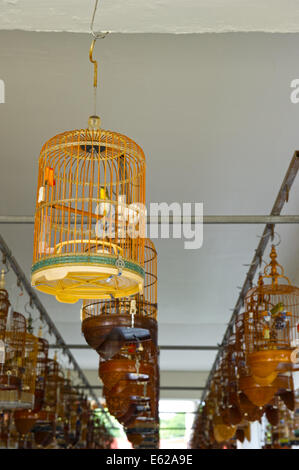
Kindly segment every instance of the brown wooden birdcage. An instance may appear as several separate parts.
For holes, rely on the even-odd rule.
[[[64,376],[63,371],[55,356],[53,359],[49,359],[47,363],[47,378],[45,392],[44,407],[45,411],[50,412],[51,417],[52,417],[60,412],[59,409],[63,401],[63,387],[65,379]]]
[[[126,425],[125,430],[129,441],[132,442],[134,448],[139,448],[148,436],[154,437],[159,429],[159,367],[156,363],[154,376],[151,380],[147,382],[146,387],[144,387],[143,394],[150,396],[150,403],[148,409],[144,410],[136,416],[134,420],[130,421],[130,423]],[[136,389],[133,394],[142,393],[142,389]]]
[[[44,403],[41,409],[36,414],[36,421],[33,429],[34,435],[34,441],[38,448],[46,447],[52,443],[55,437],[55,432],[56,420],[61,414],[63,417],[64,409],[63,393],[64,377],[63,371],[58,362],[55,354],[54,359],[48,359],[46,373],[47,374],[44,398]]]
[[[105,358],[110,358],[112,354],[115,354],[121,345],[127,340],[119,334],[118,344],[114,336],[115,328],[139,328],[146,330],[150,333],[151,341],[150,347],[156,349],[157,342],[157,253],[154,245],[151,240],[145,239],[145,259],[144,263],[145,281],[143,293],[130,298],[92,301],[93,300],[84,300],[82,310],[82,331],[88,344]],[[130,330],[125,330],[130,332],[135,335],[136,331]]]
[[[237,425],[242,421],[243,415],[240,406],[238,390],[238,371],[237,366],[238,362],[237,358],[238,352],[238,348],[235,335],[232,334],[222,351],[221,358],[218,368],[218,379],[217,383],[218,391],[218,397],[217,395],[219,411],[224,423],[228,425]]]
[[[99,375],[103,382],[104,386],[103,393],[110,413],[116,417],[121,423],[126,424],[134,421],[137,415],[146,411],[150,411],[151,416],[155,416],[156,410],[157,388],[157,369],[154,363],[151,363],[129,359],[119,358],[99,363]]]
[[[31,410],[23,409],[16,410],[14,414],[15,425],[22,438],[30,432],[35,424],[39,417],[39,413],[44,405],[48,366],[48,352],[49,346],[48,341],[40,337],[37,338],[38,343],[37,358],[36,362],[35,379],[34,404]]]
[[[285,365],[289,367],[298,362],[297,356],[299,340],[299,288],[292,286],[289,280],[284,274],[282,266],[278,264],[276,251],[274,246],[272,246],[269,265],[265,267],[264,274],[259,277],[258,285],[249,290],[245,298],[246,313],[244,317],[244,335],[247,360],[255,380],[262,385],[266,382],[270,383],[274,381],[280,368]]]
[[[190,441],[190,448],[195,449],[208,449],[215,442],[214,438],[212,420],[212,416],[210,412],[209,406],[211,398],[210,394],[208,393],[205,400],[205,404],[197,410],[194,421],[193,426],[193,432]]]
[[[157,348],[148,346],[150,342],[140,344],[130,343],[123,345],[116,355],[110,360],[100,360],[99,365],[99,376],[103,382],[104,386],[103,392],[110,412],[123,424],[132,424],[137,416],[141,417],[143,412],[150,417],[158,420],[159,378],[158,353]],[[138,403],[139,397],[142,401],[147,403]],[[131,397],[136,397],[133,401]]]
[[[2,350],[1,350],[4,346],[4,340],[7,322],[7,318],[10,305],[8,294],[8,293],[4,288],[4,283],[3,274],[2,277],[0,284],[0,364],[2,362],[1,357],[3,354]]]
[[[89,128],[71,131],[55,136],[44,144],[40,154],[34,238],[34,249],[32,273],[32,284],[41,291],[54,295],[59,301],[73,303],[80,299],[117,298],[135,294],[142,291],[144,278],[143,264],[144,260],[145,172],[145,158],[142,149],[133,141],[124,135],[100,129],[100,119],[93,115],[89,120]]]

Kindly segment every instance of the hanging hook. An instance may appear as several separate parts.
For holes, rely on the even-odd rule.
[[[20,290],[21,291],[19,295],[22,296],[23,294],[23,288],[21,279],[18,277],[17,279],[17,283],[16,285]]]
[[[98,65],[97,61],[93,59],[93,52],[95,44],[97,38],[96,38],[92,41],[89,52],[89,56],[90,62],[94,64],[94,80],[93,84],[94,88],[97,88],[98,74]]]
[[[4,275],[8,273],[9,271],[9,267],[7,263],[7,259],[5,254],[3,254],[2,262],[3,264],[6,268],[6,269],[5,271],[3,267],[2,273],[3,271],[4,273]]]
[[[96,128],[99,128],[100,124],[100,120],[97,116],[96,109],[96,99],[98,79],[98,65],[97,61],[93,58],[93,53],[95,45],[97,39],[103,39],[107,36],[108,32],[104,33],[95,33],[93,28],[94,26],[94,21],[97,8],[98,4],[98,0],[96,0],[91,22],[90,26],[90,30],[93,37],[94,38],[91,44],[89,52],[89,57],[90,61],[94,66],[94,77],[93,81],[94,93],[94,116],[91,116],[92,122],[89,123],[89,127],[93,128],[95,123],[93,118],[96,118]]]
[[[32,311],[29,311],[28,308],[29,306],[32,310],[32,304],[30,299],[25,305],[24,307],[24,311],[29,315],[33,314],[32,313]]]

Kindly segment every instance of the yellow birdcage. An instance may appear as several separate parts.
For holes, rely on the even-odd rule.
[[[36,371],[38,351],[38,338],[32,334],[26,332],[25,345],[25,351],[23,365],[22,381],[21,390],[21,400],[31,401],[31,408],[33,408],[35,400],[36,376]]]
[[[38,353],[36,369],[36,377],[35,398],[34,411],[39,411],[44,404],[46,383],[47,382],[48,366],[48,356],[49,344],[47,340],[43,338],[39,337],[38,340]]]
[[[299,327],[299,288],[291,285],[290,281],[284,274],[282,266],[278,264],[276,251],[274,246],[272,246],[269,265],[265,267],[264,274],[259,277],[258,285],[249,290],[245,298],[244,335],[245,341],[246,357],[255,381],[261,385],[270,384],[275,380],[279,371],[292,368],[298,363]]]
[[[236,318],[235,326],[237,341],[239,345],[237,357],[238,382],[239,392],[239,401],[245,417],[250,421],[258,420],[265,411],[264,406],[270,403],[274,396],[279,395],[289,402],[291,399],[293,383],[290,374],[289,367],[282,367],[275,375],[274,379],[266,377],[257,378],[253,374],[248,361],[248,351],[247,342],[245,336],[252,319],[247,312],[240,312]]]
[[[5,409],[13,408],[18,404],[21,387],[22,370],[25,352],[26,324],[25,317],[19,313],[13,312],[7,321],[7,325],[5,329],[4,338],[4,347],[2,363],[0,365],[0,408]]]
[[[55,354],[53,359],[48,359],[47,361],[46,382],[44,396],[44,402],[42,408],[34,414],[36,419],[33,431],[34,433],[34,441],[38,448],[48,445],[53,442],[55,434],[55,423],[57,418],[64,415],[63,387],[64,381],[64,377],[62,369],[58,362]]]
[[[35,372],[31,370],[27,375],[29,381],[35,377],[34,405],[33,405],[32,409],[17,409],[14,414],[15,425],[18,431],[23,438],[31,431],[39,417],[39,412],[44,404],[47,374],[48,350],[49,346],[48,341],[38,336],[38,346]],[[32,366],[34,368],[34,360]]]
[[[5,348],[4,355],[4,360],[0,367],[0,408],[9,409],[32,408],[34,403],[35,383],[36,365],[38,349],[38,338],[26,332],[26,319],[21,313],[13,312],[6,328],[4,339]]]
[[[88,129],[74,130],[57,135],[44,144],[40,154],[34,237],[34,250],[32,272],[32,285],[43,292],[53,295],[61,302],[73,303],[80,299],[106,299],[122,297],[135,294],[143,290],[144,276],[145,178],[145,157],[141,148],[132,139],[117,133],[100,129],[100,119],[96,116],[90,116]]]
[[[63,405],[63,387],[65,379],[62,369],[57,361],[56,356],[52,359],[48,359],[47,370],[47,378],[45,390],[45,396],[43,410],[49,413],[50,419],[51,421],[56,415],[64,413],[61,409]]]
[[[138,293],[134,297],[110,300],[84,300],[83,304],[81,317],[82,321],[82,331],[88,344],[106,359],[109,352],[110,355],[109,339],[112,334],[111,343],[115,346],[112,349],[116,351],[123,343],[130,342],[127,338],[117,338],[113,333],[115,327],[121,327],[126,328],[129,334],[131,330],[132,336],[138,336],[138,332],[133,327],[147,330],[150,334],[151,342],[148,344],[152,351],[157,348],[157,253],[153,242],[149,239],[145,239],[145,255],[144,266],[145,276],[144,289],[142,294]]]

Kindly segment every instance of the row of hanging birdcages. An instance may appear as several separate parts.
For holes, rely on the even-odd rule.
[[[41,329],[36,337],[33,333],[31,322],[26,320],[25,316],[11,309],[8,293],[4,287],[4,283],[2,278],[0,293],[0,448],[106,448],[110,446],[112,440],[103,423],[96,417],[95,412],[87,399],[73,384],[69,375],[66,377],[64,370],[57,360],[56,352],[52,360],[49,356],[49,345],[47,340],[41,337]]]
[[[32,284],[43,292],[54,295],[60,302],[75,302],[79,299],[84,299],[81,311],[82,331],[88,344],[100,355],[99,373],[102,380],[105,375],[104,369],[108,368],[110,377],[119,366],[118,361],[123,361],[122,381],[127,382],[127,387],[118,387],[118,393],[111,393],[104,382],[104,393],[110,412],[126,425],[128,413],[137,418],[144,408],[148,416],[147,424],[155,418],[155,430],[157,427],[158,383],[157,316],[157,254],[153,242],[144,238],[145,216],[145,159],[141,148],[127,137],[119,134],[102,130],[99,118],[94,116],[89,119],[89,129],[63,133],[49,140],[44,146],[40,155],[34,242],[34,263],[32,269]],[[139,360],[141,369],[150,369],[146,380],[138,377],[137,364]],[[149,397],[140,392],[140,388],[148,387]],[[148,414],[148,401],[151,409]]]
[[[285,275],[282,266],[278,264],[275,246],[273,244],[270,255],[270,262],[259,277],[257,285],[251,288],[246,294],[244,304],[245,309],[236,317],[234,327],[230,337],[222,347],[219,360],[211,381],[204,405],[200,408],[195,422],[197,430],[200,429],[201,435],[194,431],[191,442],[192,447],[216,447],[226,445],[236,445],[236,440],[244,440],[246,426],[251,422],[260,421],[263,415],[272,426],[278,426],[279,410],[284,409],[293,416],[296,406],[293,373],[299,370],[298,358],[299,334],[299,288],[293,286]]]

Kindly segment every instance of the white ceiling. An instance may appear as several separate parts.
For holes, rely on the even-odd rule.
[[[114,35],[108,37],[97,45],[101,82],[99,106],[103,127],[127,134],[142,146],[147,156],[147,201],[204,202],[204,214],[266,214],[270,211],[294,150],[299,147],[299,107],[290,102],[290,81],[299,76],[298,47],[299,35],[236,34],[175,36],[171,35]],[[6,84],[6,104],[0,104],[0,131],[1,153],[0,180],[0,215],[32,215],[34,211],[38,154],[44,141],[60,132],[85,126],[92,109],[92,70],[88,60],[89,36],[80,34],[7,32],[0,33],[0,77]],[[204,226],[204,245],[199,251],[185,251],[181,240],[158,240],[159,266],[159,341],[161,345],[214,345],[220,342],[227,322],[248,268],[242,265],[251,261],[262,226],[235,225],[231,226]],[[51,296],[39,295],[67,343],[85,343],[80,331],[79,305],[72,306],[58,303]],[[33,225],[1,225],[0,230],[25,272],[30,275],[33,233]],[[189,352],[161,351],[161,366],[162,370],[208,370],[214,358],[214,352]],[[299,226],[284,226],[279,228],[282,238],[280,257],[290,278],[299,285]],[[97,368],[97,355],[91,351],[77,351],[73,353],[83,368],[93,369]],[[299,180],[297,180],[285,213],[299,213]]]
[[[95,23],[95,28],[100,31],[108,31],[126,33],[190,33],[252,31],[279,32],[299,32],[299,5],[297,0],[130,0],[101,0]],[[33,31],[57,31],[88,32],[94,4],[94,0],[0,0],[0,29],[17,29]]]

